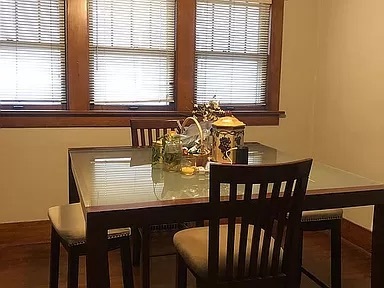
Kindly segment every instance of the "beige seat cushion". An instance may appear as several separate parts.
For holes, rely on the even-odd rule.
[[[51,207],[48,211],[48,216],[53,226],[56,231],[65,242],[70,246],[80,245],[86,243],[86,227],[83,213],[82,209],[81,204],[77,203],[73,204]],[[123,229],[113,229],[108,231],[108,239],[129,236],[130,234],[130,228],[125,228]]]
[[[200,227],[198,228],[194,228],[183,230],[175,234],[173,240],[176,250],[183,258],[190,270],[197,274],[199,277],[206,278],[208,274],[208,235],[209,227]],[[219,265],[219,277],[221,278],[225,276],[227,239],[228,225],[220,225]],[[237,271],[238,253],[240,238],[240,231],[241,224],[236,224],[235,237],[235,246],[234,261],[235,271]],[[246,271],[248,270],[250,259],[253,226],[250,225],[248,231],[248,239],[246,255]],[[270,247],[270,251],[269,266],[271,263],[272,258],[271,256],[274,243],[274,239],[272,237]],[[283,250],[281,248],[279,270],[281,269]],[[261,241],[259,248],[259,256],[261,256],[262,243]],[[260,265],[261,258],[257,259],[257,265]],[[264,232],[262,229],[262,236]]]
[[[302,217],[301,221],[304,222],[318,221],[342,219],[343,211],[342,209],[324,209],[326,210],[321,210],[305,211],[302,213]]]

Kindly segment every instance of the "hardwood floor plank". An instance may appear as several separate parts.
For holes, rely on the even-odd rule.
[[[15,288],[48,288],[49,255],[49,243],[0,247],[0,287]],[[370,255],[363,250],[347,242],[343,242],[342,250],[343,262],[343,287],[350,288],[363,288],[370,287]],[[329,241],[327,233],[317,232],[305,232],[304,249],[304,258],[303,262],[306,268],[317,275],[325,282],[329,284]],[[175,256],[160,256],[151,259],[151,287],[156,288],[167,288],[174,287],[175,277]],[[115,288],[122,287],[121,268],[119,251],[114,251],[109,254],[110,264],[111,287]],[[60,287],[66,287],[66,252],[62,249],[60,263]],[[85,288],[85,258],[81,257],[80,262],[79,287]],[[308,288],[317,287],[303,275],[302,280],[302,288]],[[136,288],[140,287],[139,269],[134,269],[135,283]],[[190,274],[188,288],[195,287],[194,279]],[[161,240],[157,239],[157,244],[161,244]]]

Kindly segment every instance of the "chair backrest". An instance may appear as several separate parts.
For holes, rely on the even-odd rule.
[[[152,146],[152,142],[156,140],[160,137],[164,135],[168,132],[172,130],[179,130],[179,126],[177,120],[165,120],[150,118],[133,118],[130,120],[132,143],[132,147],[147,147]]]
[[[210,207],[212,212],[209,223],[208,272],[208,280],[213,283],[219,279],[219,261],[219,245],[226,245],[225,268],[224,282],[242,282],[247,284],[232,287],[253,287],[267,280],[271,287],[286,287],[288,279],[292,273],[292,265],[299,265],[297,244],[300,237],[299,233],[302,209],[312,162],[309,158],[301,161],[274,165],[246,165],[212,164],[210,168]],[[220,221],[225,217],[228,222],[228,232],[226,241],[219,241]],[[224,279],[222,273],[220,278]]]

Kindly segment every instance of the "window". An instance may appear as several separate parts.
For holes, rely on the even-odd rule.
[[[64,2],[59,0],[1,0],[0,5],[0,77],[1,81],[0,90],[0,103],[1,107],[20,108],[42,105],[48,109],[62,106],[66,102],[65,79],[65,67]]]
[[[117,0],[89,0],[90,52],[90,70],[91,102],[96,105],[128,105],[132,106],[145,105],[168,105],[173,102],[174,56],[175,20],[175,0],[147,0],[143,1],[127,0],[123,1]]]
[[[280,75],[284,0],[0,0],[0,127],[125,126],[130,126],[130,117],[141,117],[180,118],[190,114],[194,103],[202,103],[216,97],[226,110],[234,110],[234,114],[248,125],[277,125],[282,114],[279,109]]]
[[[223,105],[234,106],[238,105],[257,106],[261,108],[266,105],[267,70],[269,46],[270,8],[270,3],[262,3],[258,0],[197,0],[196,31],[196,53],[195,98],[197,103],[203,103],[209,101],[214,96]]]

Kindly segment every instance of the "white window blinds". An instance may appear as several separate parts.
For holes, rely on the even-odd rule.
[[[29,105],[60,105],[65,103],[65,40],[64,1],[60,0],[0,0],[0,77],[1,81],[0,90],[0,105],[20,106]]]
[[[265,0],[197,0],[196,29],[196,44],[195,99],[197,103],[205,103],[214,97],[223,105],[231,105],[264,106],[266,102],[267,69],[269,48],[269,37],[271,1]]]
[[[89,0],[90,54],[90,72],[91,102],[96,105],[166,105],[173,102],[173,95],[174,87],[173,82],[174,76],[175,0]]]

